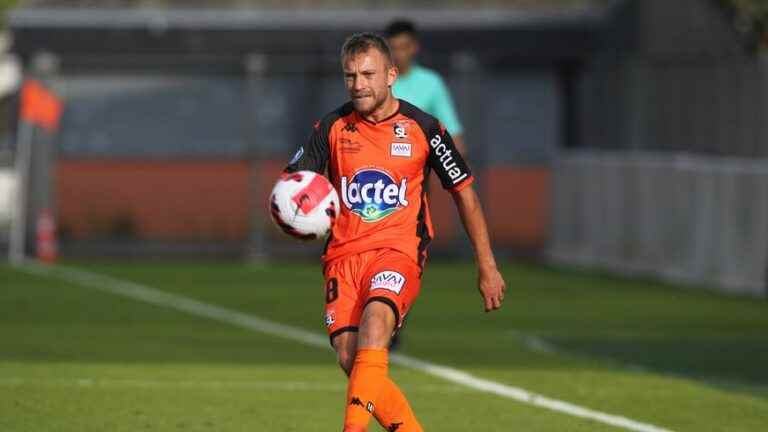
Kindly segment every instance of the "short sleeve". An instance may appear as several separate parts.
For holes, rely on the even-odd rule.
[[[438,122],[434,121],[432,126],[428,128],[428,133],[427,138],[429,149],[428,163],[431,169],[434,170],[441,182],[443,188],[458,191],[471,184],[474,179],[469,167],[459,151],[456,148],[453,140],[449,132]]]
[[[463,133],[463,128],[457,114],[450,92],[442,79],[438,75],[435,85],[432,113],[443,124],[450,134],[457,135]]]

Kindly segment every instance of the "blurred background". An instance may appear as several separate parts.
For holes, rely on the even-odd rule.
[[[478,377],[640,422],[622,422],[619,429],[638,431],[762,431],[768,423],[768,47],[768,3],[764,0],[388,0],[1,0],[4,16],[0,38],[0,254],[0,283],[0,431],[231,430],[325,432],[340,425],[344,384],[322,331],[323,281],[319,266],[321,242],[300,244],[275,229],[267,214],[267,195],[282,168],[309,136],[315,121],[347,100],[338,59],[341,44],[352,31],[382,31],[393,18],[408,18],[417,25],[422,48],[417,62],[441,74],[454,101],[501,269],[511,291],[503,311],[483,315],[468,243],[449,195],[433,185],[430,198],[436,234],[419,301],[410,315],[398,353],[460,369]],[[525,396],[515,401],[450,383],[393,360],[392,372],[409,396],[428,431],[616,431],[602,416],[588,420],[531,406],[543,399]]]
[[[419,61],[443,75],[455,101],[497,249],[505,256],[519,255],[550,262],[650,275],[764,297],[768,254],[768,178],[764,159],[768,154],[768,61],[765,52],[766,3],[756,0],[613,1],[575,0],[436,2],[185,0],[32,1],[6,1],[0,116],[0,243],[7,250],[15,214],[27,254],[39,254],[40,225],[55,227],[54,247],[65,257],[112,256],[118,257],[193,256],[237,258],[316,256],[320,247],[298,247],[275,230],[264,212],[265,195],[285,161],[307,138],[314,121],[346,100],[337,54],[345,37],[354,31],[382,31],[391,18],[406,17],[417,23],[423,48]],[[470,252],[448,194],[432,193],[436,234],[432,256],[469,257]],[[22,84],[32,78],[43,85],[43,102],[29,98],[30,116],[22,116]],[[18,143],[30,144],[29,175],[14,167],[14,155],[23,154]],[[36,109],[49,125],[34,122]]]

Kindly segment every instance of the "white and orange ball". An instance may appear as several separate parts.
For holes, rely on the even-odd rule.
[[[281,230],[294,237],[305,240],[310,240],[325,237],[330,231],[340,210],[339,199],[338,195],[332,184],[322,175],[309,171],[299,171],[294,173],[286,173],[282,175],[275,185],[270,195],[270,212],[272,219]]]

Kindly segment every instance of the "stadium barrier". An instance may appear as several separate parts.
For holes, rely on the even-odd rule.
[[[578,152],[564,155],[553,164],[553,207],[547,256],[555,263],[639,275],[654,275],[673,282],[711,286],[728,293],[766,296],[766,264],[768,260],[768,164],[760,160],[651,153]]]
[[[15,174],[11,168],[0,168],[0,245],[6,246],[9,237],[10,231],[11,220],[14,209],[13,203],[15,195],[16,183],[16,178]]]
[[[224,245],[225,256],[246,254],[288,256],[317,255],[317,248],[297,248],[294,240],[286,237],[269,221],[266,210],[267,196],[286,161],[282,160],[247,161],[243,160],[138,160],[81,159],[57,161],[55,173],[57,213],[65,255],[120,254],[119,249],[144,250],[144,255],[153,255],[149,244],[186,246],[190,253],[203,244],[201,252],[210,253],[210,245]],[[494,166],[477,170],[479,192],[484,198],[484,207],[495,246],[500,250],[511,249],[519,253],[535,254],[543,248],[549,214],[549,167],[524,167]],[[438,179],[433,175],[429,200],[436,236],[432,250],[438,255],[460,256],[471,251],[458,245],[465,238],[451,196],[440,189]],[[500,200],[501,196],[515,196],[515,200]],[[169,252],[178,252],[178,248],[170,248]]]

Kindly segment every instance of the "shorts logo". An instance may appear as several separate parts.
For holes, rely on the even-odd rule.
[[[371,281],[371,286],[370,290],[381,289],[386,289],[394,292],[399,295],[407,279],[399,273],[394,271],[384,271],[374,275]]]
[[[411,143],[391,143],[391,155],[394,156],[407,157],[411,157]]]
[[[335,311],[331,310],[332,311],[328,311],[325,315],[325,321],[326,327],[331,327],[335,322]]]
[[[289,163],[289,165],[290,165],[294,164],[300,160],[304,153],[304,150],[302,145],[297,151]]]
[[[403,178],[398,185],[393,178],[383,170],[372,168],[359,170],[351,179],[346,176],[341,177],[341,192],[342,200],[345,206],[367,223],[380,221],[400,208],[409,205],[406,199],[407,179]]]

